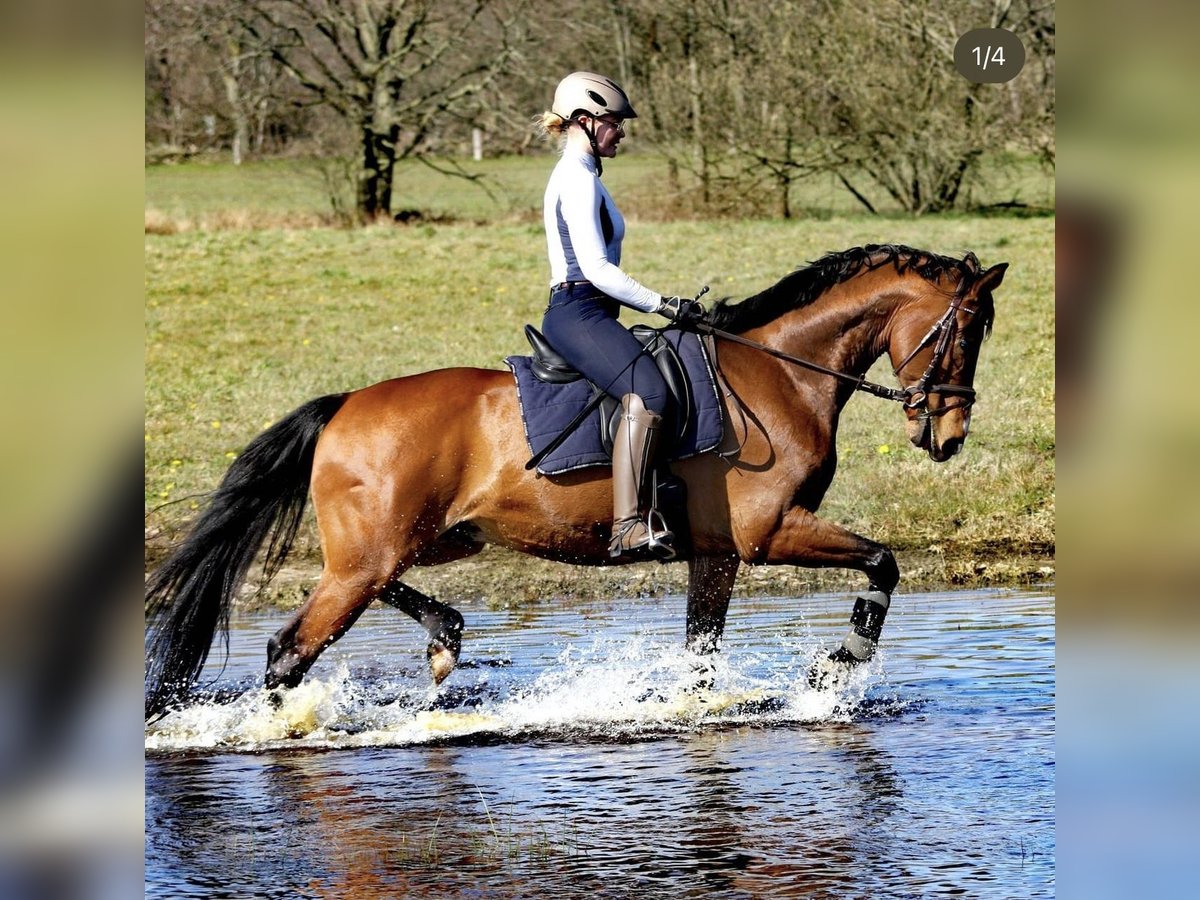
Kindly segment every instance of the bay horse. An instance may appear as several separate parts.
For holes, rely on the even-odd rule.
[[[220,630],[225,636],[235,595],[260,549],[266,543],[264,583],[278,571],[297,534],[310,492],[325,562],[314,592],[268,642],[265,687],[294,687],[322,652],[346,632],[374,599],[412,616],[428,631],[431,677],[439,684],[457,665],[465,620],[457,611],[403,584],[405,570],[467,558],[490,543],[579,566],[621,563],[608,557],[612,475],[606,466],[543,477],[524,468],[530,452],[524,437],[514,380],[508,371],[448,367],[306,402],[252,441],[231,466],[187,536],[146,582],[146,719],[157,718],[186,699]],[[710,315],[727,435],[718,450],[671,464],[686,484],[691,544],[685,645],[699,654],[717,651],[739,564],[847,568],[863,572],[869,584],[856,601],[847,638],[827,659],[847,668],[872,656],[899,573],[891,550],[815,514],[835,474],[838,415],[858,386],[902,401],[909,441],[938,463],[953,457],[968,437],[976,362],[994,317],[993,290],[1001,283],[1007,263],[984,270],[972,252],[960,260],[898,245],[870,245],[827,255],[743,302],[719,301]],[[901,388],[888,390],[864,380],[871,363],[886,352]]]

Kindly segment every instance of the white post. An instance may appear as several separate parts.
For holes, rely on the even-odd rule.
[[[472,143],[473,159],[481,162],[483,154],[483,134],[480,128],[476,127],[472,129]]]

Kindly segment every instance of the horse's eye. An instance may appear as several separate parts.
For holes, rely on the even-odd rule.
[[[958,342],[959,348],[965,351],[968,347],[968,341],[964,338],[960,338]]]

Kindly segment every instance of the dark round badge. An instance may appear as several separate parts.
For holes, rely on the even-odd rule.
[[[972,30],[962,35],[958,40],[954,50],[954,64],[957,71],[970,81],[976,83],[1000,83],[1009,81],[1021,71],[1025,61],[1025,49],[1019,37],[1008,30],[997,28],[983,28]]]

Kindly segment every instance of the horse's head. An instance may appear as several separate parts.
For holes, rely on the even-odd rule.
[[[1001,282],[1008,264],[1004,262],[981,272],[976,255],[968,253],[961,264],[960,277],[951,294],[932,283],[901,310],[891,329],[888,351],[896,374],[908,397],[905,405],[908,439],[937,462],[944,462],[962,450],[968,434],[975,395],[973,380],[982,344],[991,327],[994,316],[992,292]]]

